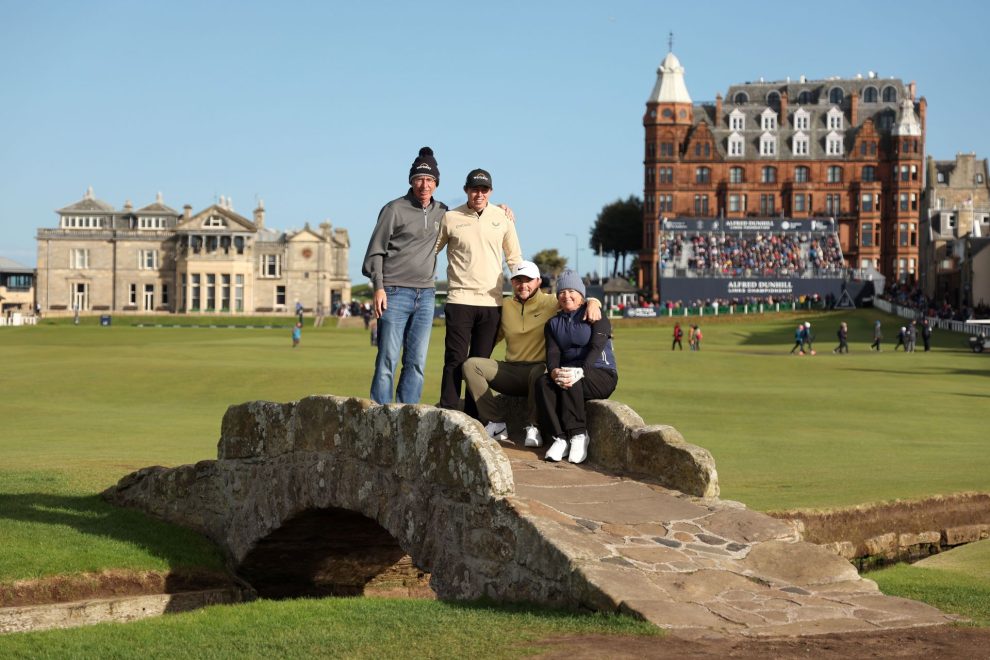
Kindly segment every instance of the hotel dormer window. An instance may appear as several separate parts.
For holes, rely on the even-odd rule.
[[[744,92],[740,91],[735,94],[733,98],[733,103],[737,105],[745,104],[749,102],[749,96]]]
[[[731,157],[740,157],[744,155],[744,139],[737,133],[733,132],[728,139],[728,155]]]
[[[839,108],[833,107],[827,112],[827,125],[830,130],[842,130],[844,117],[842,112]]]
[[[829,92],[829,103],[835,105],[839,105],[843,102],[844,98],[844,94],[843,90],[839,87],[833,87]]]
[[[226,223],[222,217],[210,215],[203,224],[204,227],[226,227]]]
[[[863,91],[863,99],[864,103],[875,103],[878,101],[879,95],[876,87],[868,86]]]
[[[806,156],[809,152],[809,138],[805,133],[798,131],[800,132],[795,133],[792,139],[792,151],[794,155],[799,155]]]
[[[828,134],[825,139],[826,145],[826,154],[830,156],[835,156],[842,155],[844,151],[843,146],[843,140],[841,135],[833,131]]]
[[[768,108],[761,113],[761,127],[763,131],[777,130],[777,114],[772,109]]]
[[[889,85],[883,88],[882,94],[882,98],[883,102],[897,102],[897,92],[895,87]]]
[[[810,114],[802,108],[798,108],[793,115],[793,125],[796,130],[808,130],[810,127]]]
[[[745,115],[737,109],[730,114],[729,118],[730,130],[736,131],[745,130]]]
[[[775,136],[768,132],[764,132],[760,138],[760,156],[775,156],[777,153],[777,141]]]

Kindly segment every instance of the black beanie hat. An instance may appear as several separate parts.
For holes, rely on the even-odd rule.
[[[439,187],[439,169],[431,147],[425,146],[420,149],[417,158],[414,160],[410,170],[409,181],[411,183],[414,177],[424,175],[434,178]]]

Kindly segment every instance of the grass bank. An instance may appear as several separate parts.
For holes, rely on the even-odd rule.
[[[259,601],[244,605],[211,607],[199,611],[125,624],[104,624],[82,629],[0,636],[0,658],[106,658],[110,657],[183,658],[275,657],[280,658],[381,658],[385,657],[514,658],[534,653],[533,641],[553,635],[610,634],[653,636],[662,644],[661,632],[654,626],[625,617],[598,615],[581,615],[542,609],[449,604],[435,601],[396,601],[373,599],[326,599],[273,602]]]

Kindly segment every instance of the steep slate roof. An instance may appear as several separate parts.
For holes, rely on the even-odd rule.
[[[778,128],[769,132],[777,137],[777,154],[765,160],[830,160],[840,158],[826,153],[825,138],[831,132],[827,120],[829,110],[837,106],[843,113],[843,129],[836,132],[844,136],[844,153],[850,156],[855,137],[869,120],[878,134],[891,134],[899,121],[904,120],[901,101],[909,98],[909,90],[900,79],[861,78],[847,79],[836,78],[827,80],[750,82],[730,86],[723,102],[720,117],[716,117],[716,106],[710,102],[694,104],[694,133],[701,122],[707,123],[715,137],[715,148],[725,161],[740,161],[763,160],[759,155],[759,141],[762,134],[761,115],[770,105],[767,100],[769,93],[787,94],[787,115],[778,124]],[[734,132],[729,128],[729,114],[738,109],[745,117],[745,128],[738,132],[744,139],[745,151],[743,156],[727,156],[728,137]],[[809,114],[809,128],[800,130],[809,138],[809,153],[805,155],[793,155],[791,138],[799,131],[793,126],[793,115],[800,107]],[[849,125],[850,96],[853,92],[858,95],[857,125]],[[829,103],[829,92],[834,88],[842,89],[843,101],[837,105]],[[877,90],[877,102],[864,102],[864,92],[869,86]],[[883,90],[891,86],[896,93],[896,101],[882,102]],[[745,93],[749,100],[738,104],[733,102],[738,93]],[[778,110],[780,106],[775,103],[773,110]],[[914,103],[910,101],[912,115]]]
[[[82,213],[103,212],[114,213],[115,210],[113,206],[105,202],[94,197],[91,186],[87,191],[83,199],[61,209],[57,209],[57,213],[63,214]]]
[[[157,194],[156,201],[136,211],[135,214],[152,214],[159,215],[164,214],[176,216],[180,214],[170,207],[164,204],[161,193]]]

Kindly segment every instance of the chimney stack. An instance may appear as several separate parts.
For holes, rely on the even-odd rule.
[[[782,128],[786,125],[788,113],[788,93],[785,88],[780,94],[780,107],[778,124]]]
[[[259,230],[264,227],[265,212],[263,200],[259,198],[258,206],[253,212],[254,222]]]
[[[717,93],[716,96],[715,115],[714,120],[716,127],[721,127],[722,115],[722,107],[723,99],[720,93]]]
[[[850,115],[849,120],[850,128],[857,126],[858,116],[859,93],[857,91],[853,91],[850,95]]]
[[[184,220],[189,220],[191,217],[191,213],[192,209],[191,205],[187,204],[183,207],[184,212],[183,215]]]

